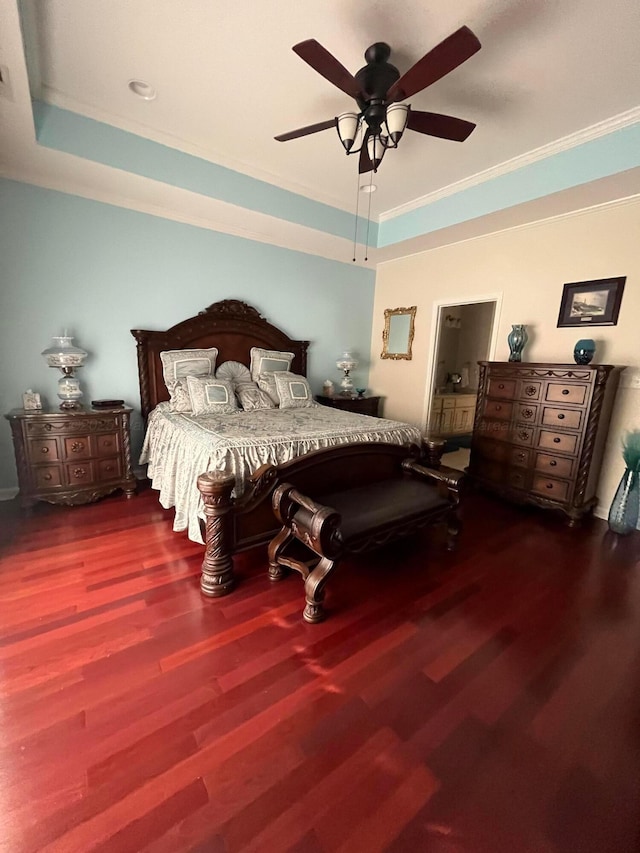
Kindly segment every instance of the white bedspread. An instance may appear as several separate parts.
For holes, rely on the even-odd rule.
[[[289,409],[267,409],[223,415],[194,416],[169,412],[168,403],[161,403],[150,415],[140,459],[141,464],[148,464],[148,476],[154,489],[158,489],[160,503],[165,508],[175,507],[174,531],[188,530],[190,540],[202,543],[199,520],[204,517],[201,497],[196,484],[198,475],[207,471],[224,471],[235,475],[235,496],[241,495],[247,477],[265,463],[280,464],[310,451],[354,442],[385,442],[404,445],[420,444],[420,430],[404,423],[361,415],[318,405],[309,408]]]

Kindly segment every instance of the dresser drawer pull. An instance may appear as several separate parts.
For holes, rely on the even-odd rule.
[[[106,465],[105,468],[106,471],[112,471],[113,469],[113,465],[109,464],[110,465]]]
[[[495,411],[501,411],[502,408],[501,405],[495,405]]]
[[[517,458],[521,460],[525,459],[526,454],[524,452],[520,452],[517,454]]]
[[[75,453],[81,452],[85,449],[85,445],[84,442],[80,441],[74,441],[71,445],[71,451]]]
[[[569,389],[563,389],[562,391],[562,395],[569,395],[570,392]]]
[[[556,437],[553,439],[554,443],[560,443],[561,441],[562,440],[558,437]]]
[[[552,483],[547,483],[546,486],[547,489],[553,489],[553,487],[554,487]]]
[[[109,439],[105,439],[103,442],[104,447],[111,447],[112,445],[112,441]]]
[[[49,448],[45,446],[41,448],[41,452],[44,454],[50,453],[49,452]]]
[[[84,477],[86,473],[85,469],[81,468],[75,468],[73,472],[75,478],[80,478]]]
[[[558,419],[561,420],[565,419],[565,415],[561,413],[562,414],[558,414]]]
[[[501,390],[503,390],[505,386],[502,383],[498,385],[498,388]]]
[[[525,389],[525,393],[529,396],[534,396],[536,393],[536,387],[534,386],[527,386]]]
[[[48,474],[43,475],[43,479],[46,480],[50,480],[52,479],[52,475],[50,473],[46,473]]]
[[[522,440],[524,441],[529,439],[530,434],[528,431],[524,430],[520,430],[518,433],[518,437]]]
[[[557,466],[557,462],[556,460],[552,460],[549,462],[549,466],[551,467],[555,467]]]

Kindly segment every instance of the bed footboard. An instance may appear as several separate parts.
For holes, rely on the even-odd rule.
[[[233,569],[233,553],[234,549],[232,515],[234,503],[231,495],[235,480],[231,474],[208,472],[198,476],[197,485],[203,499],[205,518],[205,553],[202,567],[201,590],[206,596],[219,597],[228,594],[235,584]]]

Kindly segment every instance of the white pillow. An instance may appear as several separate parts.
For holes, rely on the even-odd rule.
[[[275,373],[271,372],[266,372],[258,375],[257,384],[259,389],[266,393],[276,407],[278,406],[280,401],[277,388],[275,382]]]
[[[283,371],[289,371],[295,354],[290,352],[272,351],[256,347],[252,347],[250,351],[251,357],[250,367],[251,379],[257,382],[259,376],[267,372],[271,373]]]
[[[215,374],[217,379],[222,379],[230,381],[234,386],[245,383],[252,382],[250,371],[244,364],[236,361],[226,361],[218,367]]]
[[[268,394],[264,390],[260,389],[256,383],[250,382],[245,382],[235,385],[235,392],[241,407],[245,411],[250,411],[258,409],[268,409],[275,408],[276,405]]]
[[[184,402],[174,400],[176,386],[179,380],[191,375],[196,376],[215,375],[215,364],[218,352],[217,347],[208,349],[189,349],[164,351],[160,353],[163,369],[163,377],[170,396],[170,401],[172,405],[184,406]]]
[[[229,414],[237,411],[238,407],[232,383],[226,380],[217,379],[213,376],[199,377],[188,375],[187,383],[192,406],[193,415],[214,414]]]
[[[312,407],[315,405],[309,384],[305,377],[288,372],[278,372],[273,374],[275,384],[279,399],[279,404],[281,409],[290,408],[301,408]]]
[[[192,413],[192,405],[188,389],[186,376],[184,378],[177,381],[171,394],[169,404],[169,411],[177,413]]]

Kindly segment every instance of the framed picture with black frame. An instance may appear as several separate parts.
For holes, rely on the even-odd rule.
[[[604,326],[617,325],[626,277],[620,277],[564,284],[562,299],[558,318],[557,327],[596,326]]]

